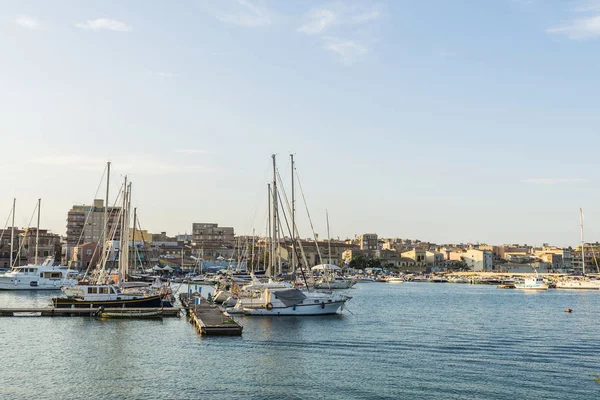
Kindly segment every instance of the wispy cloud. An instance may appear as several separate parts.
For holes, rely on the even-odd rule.
[[[584,178],[531,178],[520,181],[523,183],[531,184],[548,185],[565,184],[584,183],[588,183],[590,179]]]
[[[220,6],[229,6],[227,11],[216,11],[216,16],[220,21],[237,25],[248,27],[260,27],[270,25],[273,23],[274,17],[274,12],[268,7],[264,1],[236,0],[238,1],[228,3],[222,2]]]
[[[381,11],[376,5],[368,8],[362,7],[348,3],[335,2],[310,10],[304,15],[302,25],[296,30],[304,34],[318,37],[321,42],[321,47],[326,50],[338,55],[343,63],[350,64],[367,54],[369,50],[365,40],[356,38],[359,28],[364,33],[367,24],[372,23],[381,16]]]
[[[24,28],[35,30],[36,29],[40,29],[41,25],[37,19],[31,17],[25,16],[20,16],[15,19],[15,23],[20,26]]]
[[[600,37],[600,15],[573,20],[561,25],[547,29],[547,33],[559,34],[563,34],[574,40],[579,40],[590,39]]]
[[[58,167],[67,168],[71,170],[81,170],[96,171],[103,169],[107,160],[112,161],[119,171],[127,173],[143,175],[154,174],[171,174],[204,171],[210,170],[210,168],[200,165],[196,165],[184,164],[176,160],[169,161],[164,159],[164,154],[160,157],[149,154],[134,153],[130,154],[118,154],[108,158],[104,158],[89,154],[60,154],[49,156],[42,156],[30,159],[28,163],[52,167]]]
[[[329,51],[331,51],[337,54],[342,58],[343,62],[349,64],[354,62],[358,58],[367,54],[368,52],[368,48],[360,44],[353,41],[334,37],[325,37],[323,44],[323,48]]]
[[[572,14],[572,18],[566,20],[562,23],[551,27],[546,30],[547,33],[564,35],[573,40],[581,40],[592,39],[600,37],[600,0],[575,0],[571,2],[572,8],[568,11]]]
[[[376,20],[381,14],[380,10],[376,8],[365,9],[345,3],[337,2],[318,8],[313,9],[304,15],[304,23],[297,31],[311,35],[323,33],[333,27],[343,25],[357,25]]]
[[[84,23],[79,23],[75,26],[82,29],[95,30],[105,30],[121,32],[127,32],[132,31],[133,28],[129,25],[121,21],[105,18],[99,18],[92,20],[88,20]]]

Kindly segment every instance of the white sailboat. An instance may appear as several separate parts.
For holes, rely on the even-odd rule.
[[[559,279],[556,283],[556,289],[586,290],[600,290],[600,280],[593,280],[585,276],[585,245],[583,227],[583,215],[581,207],[580,209],[580,225],[581,245],[582,267],[582,272],[583,276],[579,277],[570,277]]]
[[[126,176],[124,182],[122,192],[122,207],[120,213],[120,243],[118,251],[118,270],[116,282],[110,272],[105,269],[105,265],[111,250],[108,232],[108,217],[107,213],[109,192],[110,162],[108,165],[104,236],[103,257],[103,262],[99,264],[94,272],[96,273],[91,282],[85,281],[78,282],[75,286],[63,287],[63,292],[67,297],[56,297],[52,299],[52,306],[59,308],[102,307],[129,307],[133,308],[170,306],[171,304],[165,300],[169,295],[167,288],[163,287],[141,287],[137,285],[126,285],[125,282],[127,278],[129,269],[129,232],[131,197],[131,183],[128,184]],[[116,232],[117,227],[114,226],[111,236]]]
[[[327,292],[311,290],[304,275],[303,268],[298,268],[302,274],[306,286],[304,290],[286,287],[282,288],[266,287],[261,290],[256,291],[252,297],[239,300],[236,309],[242,309],[244,314],[256,316],[283,315],[294,315],[298,316],[335,314],[352,297]],[[279,217],[278,202],[276,158],[273,154],[273,180],[270,193],[272,200],[269,205],[273,207],[268,214],[272,216],[271,247],[271,256],[269,271],[272,276],[275,271],[281,272],[281,265],[277,263],[275,255],[278,254],[279,239]],[[307,264],[306,256],[303,251],[301,242],[296,242],[299,236],[295,222],[294,191],[293,178],[292,180],[292,196],[291,207],[283,192],[283,198],[291,215],[292,225],[291,232],[292,246],[294,253],[291,258],[293,270],[296,266],[295,262],[296,258],[295,250],[297,244],[302,254],[306,266]],[[292,178],[295,170],[293,156],[291,154]]]

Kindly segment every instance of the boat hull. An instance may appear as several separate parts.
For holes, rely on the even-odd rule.
[[[317,304],[299,305],[287,307],[275,307],[270,310],[266,308],[244,308],[244,315],[263,316],[296,316],[300,315],[304,316],[319,315],[331,315],[336,314],[339,309],[343,306],[344,301],[339,301],[337,302],[325,303]]]
[[[96,308],[100,307],[113,308],[158,308],[163,306],[162,296],[151,296],[137,299],[117,300],[83,300],[74,298],[60,297],[56,297],[52,299],[52,305],[57,308]]]
[[[33,276],[29,277],[20,277],[16,279],[12,277],[8,277],[0,276],[0,290],[12,290],[10,291],[19,290],[61,290],[61,285],[71,285],[77,282],[74,280],[68,280],[64,281],[61,279],[52,280]]]

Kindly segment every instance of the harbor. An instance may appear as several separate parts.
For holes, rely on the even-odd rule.
[[[555,398],[554,393],[569,393],[569,399],[593,399],[598,389],[592,375],[598,374],[597,322],[600,299],[596,291],[560,291],[530,292],[498,289],[493,285],[476,285],[405,282],[399,285],[382,283],[360,282],[345,292],[353,297],[341,313],[330,316],[274,317],[234,316],[243,326],[243,336],[201,336],[187,318],[137,319],[126,320],[87,318],[2,318],[0,322],[0,348],[5,365],[0,381],[6,399],[25,399],[25,389],[36,383],[43,386],[48,398],[67,397],[72,385],[89,386],[111,398],[195,398],[198,394],[215,395],[226,389],[231,399],[286,397],[292,387],[297,398],[402,398],[461,398],[466,393],[475,398],[513,399],[535,394],[535,398]],[[53,294],[0,292],[0,303],[5,307],[40,307],[48,302]],[[54,372],[33,376],[28,363],[34,363],[37,370]],[[84,368],[93,368],[94,374],[77,372]],[[202,286],[202,295],[207,296],[209,287]],[[117,373],[121,384],[113,384]]]

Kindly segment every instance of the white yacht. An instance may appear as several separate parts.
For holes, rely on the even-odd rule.
[[[15,267],[5,274],[0,275],[0,290],[60,290],[62,286],[66,286],[75,285],[77,282],[76,278],[77,272],[69,270],[67,266],[56,265],[53,257],[49,257],[40,265],[31,265]]]
[[[544,282],[543,277],[537,275],[534,277],[526,278],[523,283],[519,283],[515,284],[515,289],[528,290],[548,290],[549,286]]]
[[[334,314],[352,297],[326,292],[307,292],[294,288],[284,288],[280,289],[266,289],[261,292],[261,295],[255,298],[240,300],[239,304],[243,304],[243,314],[248,315],[326,315]]]
[[[384,279],[384,281],[388,283],[394,283],[396,284],[405,282],[403,277],[399,277],[391,276]]]
[[[600,290],[600,280],[591,280],[585,277],[579,278],[568,278],[556,281],[556,289],[561,289],[584,290]]]

